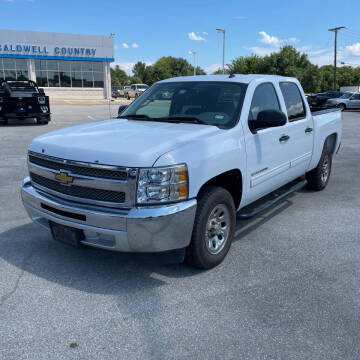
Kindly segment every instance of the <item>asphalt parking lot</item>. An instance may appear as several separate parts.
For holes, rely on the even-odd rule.
[[[251,220],[238,222],[235,240],[225,262],[211,271],[203,272],[180,265],[160,256],[113,253],[91,248],[76,249],[54,242],[47,231],[30,222],[21,203],[19,190],[22,179],[27,175],[26,162],[27,146],[33,137],[48,131],[83,122],[107,118],[110,108],[105,105],[56,105],[52,107],[53,121],[46,126],[11,123],[8,127],[0,126],[0,359],[281,359],[360,359],[360,112],[343,113],[343,138],[341,151],[334,159],[331,179],[327,189],[318,193],[301,190],[274,208]],[[117,106],[111,105],[109,113],[116,114]]]

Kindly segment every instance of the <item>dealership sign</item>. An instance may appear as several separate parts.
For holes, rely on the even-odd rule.
[[[96,48],[72,47],[51,46],[45,45],[16,44],[0,44],[0,54],[35,55],[51,56],[76,57],[76,56],[83,57],[94,57],[96,53]]]

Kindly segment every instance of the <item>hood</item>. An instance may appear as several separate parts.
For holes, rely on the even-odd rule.
[[[214,126],[183,123],[174,123],[143,121],[137,121],[122,119],[113,119],[79,125],[55,131],[39,136],[32,141],[29,147],[31,151],[65,159],[88,162],[98,162],[102,164],[132,167],[151,167],[160,156],[191,141],[205,137],[223,131]]]

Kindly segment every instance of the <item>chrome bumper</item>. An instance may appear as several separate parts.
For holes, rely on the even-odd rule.
[[[84,234],[83,244],[116,251],[131,252],[159,252],[183,248],[189,245],[191,238],[197,203],[195,199],[170,205],[124,209],[116,209],[102,208],[69,202],[44,193],[34,188],[30,183],[30,179],[26,178],[23,182],[21,193],[23,203],[31,219],[49,229],[49,221],[83,230]]]

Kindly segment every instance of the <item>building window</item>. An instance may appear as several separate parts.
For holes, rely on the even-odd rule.
[[[85,61],[50,60],[35,60],[35,66],[36,80],[39,86],[46,87],[70,87],[91,88],[98,87],[103,88],[104,86],[103,62]]]
[[[0,80],[27,80],[28,78],[27,63],[26,59],[1,58],[0,59]]]

